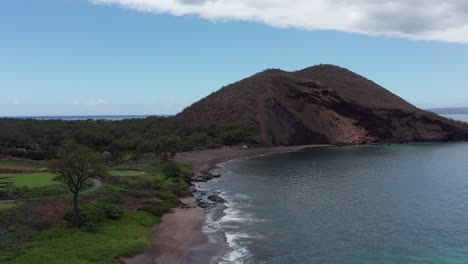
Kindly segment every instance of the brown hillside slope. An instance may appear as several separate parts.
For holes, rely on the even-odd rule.
[[[279,70],[267,70],[228,86],[194,104],[177,115],[178,119],[186,123],[199,126],[216,125],[235,125],[255,127],[263,142],[275,145],[295,145],[324,143],[341,144],[394,143],[402,142],[468,140],[468,127],[426,111],[417,108],[373,82],[346,69],[331,65],[320,65],[294,72],[287,72]]]

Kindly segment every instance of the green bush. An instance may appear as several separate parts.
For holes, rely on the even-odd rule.
[[[105,219],[105,215],[99,210],[94,206],[90,205],[86,205],[81,207],[79,211],[80,217],[77,223],[75,219],[75,214],[73,209],[66,210],[64,216],[64,220],[68,222],[72,226],[76,226],[90,228],[95,228],[102,223]]]
[[[108,220],[116,220],[120,219],[123,215],[123,210],[119,207],[114,205],[104,204],[98,204],[94,205],[86,205],[82,206],[79,210],[80,215],[79,222],[75,224],[75,217],[73,209],[68,209],[65,213],[64,219],[68,222],[73,225],[77,225],[80,227],[84,227],[93,230],[100,226],[104,221]]]
[[[186,196],[190,194],[188,185],[187,184],[182,178],[178,177],[171,177],[164,180],[161,184],[161,190],[171,192],[177,196],[182,197]]]
[[[162,217],[164,214],[169,212],[171,208],[175,208],[176,207],[180,204],[180,200],[179,197],[172,193],[168,191],[163,191],[158,194],[158,198],[159,198],[163,201],[159,202],[150,202],[144,203],[142,207],[138,210],[147,212],[153,215],[158,217]]]
[[[85,193],[84,192],[83,197],[93,198],[91,199],[96,200],[101,203],[110,204],[120,204],[123,200],[126,195],[127,195],[128,191],[126,188],[109,185],[105,184],[104,186],[97,190],[98,191]]]
[[[139,189],[151,190],[155,190],[159,189],[159,183],[155,180],[157,179],[146,177],[137,177],[136,180],[135,185],[137,186],[133,186]]]
[[[107,204],[100,204],[102,205],[97,205],[104,213],[107,219],[114,220],[118,220],[122,218],[124,212],[123,211],[119,206]]]
[[[176,177],[180,175],[180,170],[177,164],[173,162],[169,162],[165,164],[164,164],[162,168],[163,173],[169,177]]]
[[[180,200],[178,196],[170,192],[166,191],[163,191],[157,194],[158,198],[162,200],[172,208],[172,207],[176,207],[180,204]]]
[[[147,212],[153,215],[158,217],[162,217],[164,214],[169,212],[172,207],[171,207],[169,203],[161,202],[148,202],[150,203],[146,203],[138,210]]]
[[[154,197],[154,195],[145,191],[137,190],[129,190],[128,192],[128,196],[135,198],[149,198]]]

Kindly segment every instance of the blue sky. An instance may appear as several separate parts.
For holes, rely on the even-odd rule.
[[[86,0],[2,0],[0,6],[0,116],[63,115],[173,114],[223,86],[268,68],[280,68],[284,70],[296,70],[322,63],[337,64],[365,76],[420,107],[468,106],[468,44],[458,38],[438,37],[439,33],[415,34],[411,31],[363,31],[359,29],[344,29],[335,24],[326,30],[316,30],[301,22],[277,25],[274,14],[258,21],[240,16],[223,18],[223,14],[210,17],[200,11],[183,12],[177,9],[159,10],[154,1],[148,0],[149,6],[125,5],[113,0],[91,2]],[[191,6],[205,1],[184,0]]]

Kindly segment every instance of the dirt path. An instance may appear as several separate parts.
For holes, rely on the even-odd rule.
[[[20,202],[34,200],[40,200],[44,199],[60,197],[63,196],[63,195],[59,196],[50,196],[34,198],[30,198],[11,200],[0,200],[0,204],[14,204]],[[93,192],[99,189],[103,185],[101,181],[97,179],[91,179],[92,183],[93,181],[93,186],[90,188],[80,193],[84,193]]]

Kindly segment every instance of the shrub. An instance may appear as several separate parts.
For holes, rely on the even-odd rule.
[[[119,206],[107,204],[103,204],[99,205],[96,205],[102,209],[107,219],[114,220],[118,220],[122,218],[123,214],[124,214],[122,209]]]
[[[72,209],[68,209],[65,213],[64,219],[73,225],[78,225],[78,227],[84,227],[90,230],[94,230],[103,223],[106,219],[114,220],[118,220],[123,216],[123,212],[121,208],[117,206],[113,205],[105,204],[98,204],[94,205],[85,205],[80,208],[80,218],[78,223],[75,223],[74,218],[74,212]]]
[[[182,197],[186,196],[190,194],[189,189],[187,184],[183,179],[176,177],[172,177],[165,180],[161,183],[161,189],[164,190],[171,192],[177,196]]]
[[[144,191],[138,190],[129,190],[128,192],[128,196],[135,198],[149,198],[154,197],[153,193],[151,192]]]
[[[178,206],[180,203],[180,199],[174,194],[170,192],[166,191],[161,191],[163,192],[158,193],[158,197],[171,207],[171,208],[174,207]]]
[[[80,208],[79,213],[80,211],[80,217],[76,223],[75,219],[75,215],[73,209],[68,209],[65,213],[64,218],[70,225],[80,227],[84,227],[90,230],[94,230],[103,222],[104,222],[106,218],[104,212],[97,207],[93,205],[85,205]]]
[[[162,169],[164,174],[168,176],[169,177],[175,177],[179,176],[180,172],[180,170],[176,163],[172,162],[167,162],[169,163],[164,164]]]
[[[123,200],[128,191],[127,189],[120,187],[109,185],[105,185],[99,189],[95,192],[91,192],[83,194],[84,197],[88,197],[101,202],[101,203],[112,204],[120,204]]]
[[[159,189],[159,183],[155,180],[157,179],[146,177],[138,177],[136,180],[136,185],[135,187],[147,190],[155,190]]]
[[[148,202],[150,203],[146,203],[138,210],[147,212],[153,215],[158,217],[162,217],[164,214],[169,212],[172,207],[171,207],[169,203],[161,202]]]

